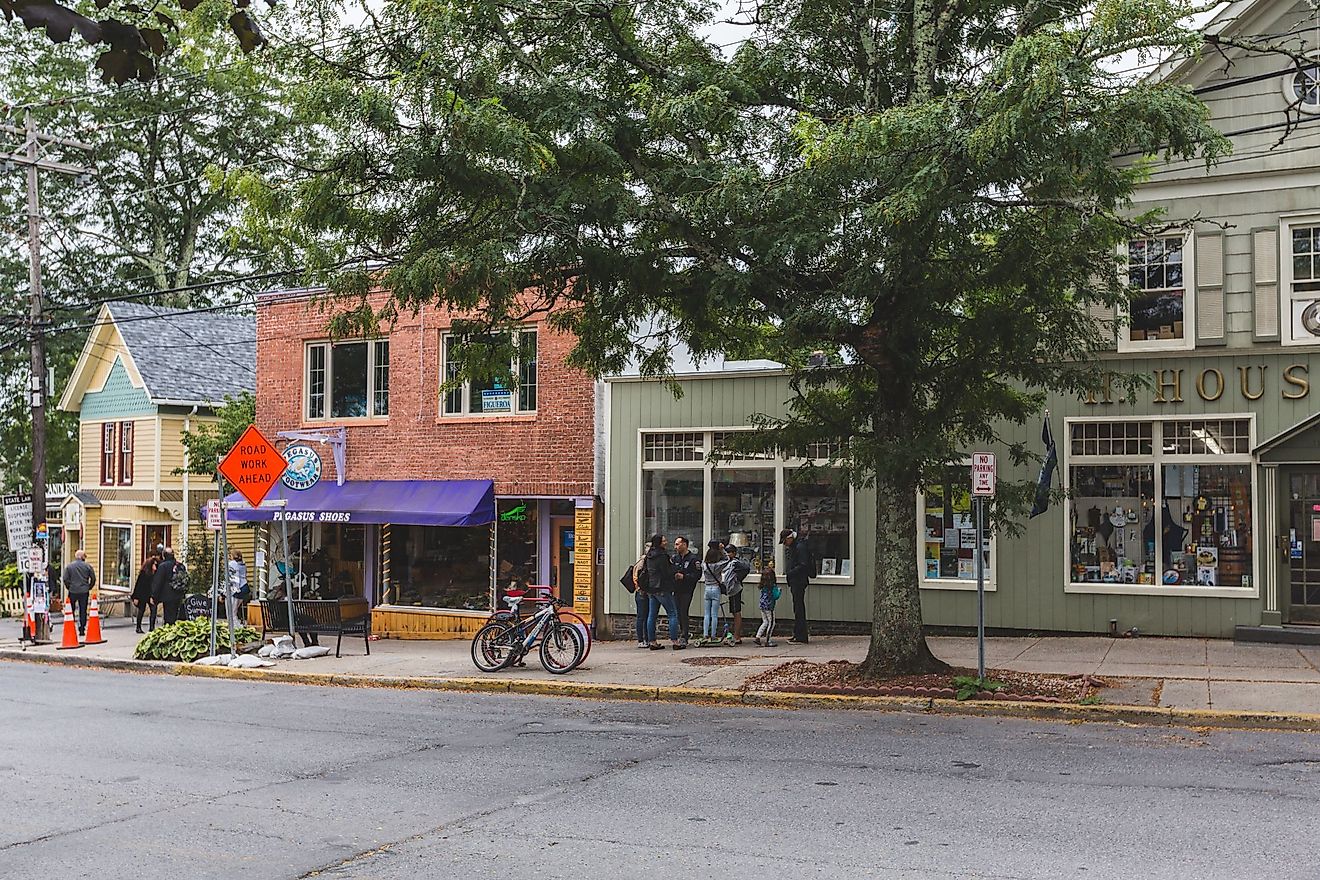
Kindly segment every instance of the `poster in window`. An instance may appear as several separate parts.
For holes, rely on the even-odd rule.
[[[841,559],[838,573],[844,577],[852,577],[852,559]],[[933,560],[927,560],[929,568],[929,563]]]
[[[512,412],[512,391],[507,389],[495,389],[481,391],[482,413]]]
[[[822,560],[821,573],[822,576],[829,575],[834,575],[836,572],[836,568],[837,560],[833,558],[827,558]]]

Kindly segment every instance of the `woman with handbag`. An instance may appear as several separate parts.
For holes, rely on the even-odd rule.
[[[152,583],[160,557],[154,550],[147,557],[136,578],[131,595],[131,600],[136,609],[136,633],[143,634],[142,624],[144,616],[150,610],[149,632],[155,629],[157,616],[157,604],[152,595]]]

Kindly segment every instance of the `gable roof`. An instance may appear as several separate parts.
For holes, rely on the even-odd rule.
[[[1251,32],[1256,29],[1261,20],[1272,13],[1281,14],[1295,4],[1273,0],[1227,0],[1199,28],[1208,37],[1222,36],[1228,37]],[[1222,63],[1222,58],[1217,58],[1213,52],[1208,51],[1197,55],[1180,55],[1164,60],[1148,76],[1149,80],[1184,82],[1195,78],[1198,71],[1203,72],[1217,63]]]
[[[256,341],[255,317],[168,308],[139,303],[117,302],[103,305],[59,406],[67,410],[78,410],[98,361],[107,356],[96,349],[109,347],[113,338],[106,331],[116,333],[127,353],[132,372],[139,376],[153,405],[209,406],[221,404],[225,396],[255,391]]]

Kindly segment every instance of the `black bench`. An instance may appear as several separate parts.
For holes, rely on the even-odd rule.
[[[366,598],[355,597],[336,600],[293,599],[294,631],[315,644],[317,635],[337,635],[335,656],[339,658],[343,635],[363,635],[366,655],[370,654],[371,611]],[[288,602],[283,600],[261,601],[263,640],[271,633],[288,633],[290,629],[288,618]]]

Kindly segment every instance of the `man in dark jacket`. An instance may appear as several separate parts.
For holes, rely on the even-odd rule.
[[[152,582],[151,596],[164,611],[164,621],[167,625],[176,622],[179,618],[180,605],[182,597],[174,588],[173,583],[175,570],[178,565],[172,548],[166,547],[163,552],[164,557],[157,567]]]
[[[81,638],[85,633],[88,613],[90,591],[96,582],[95,572],[86,560],[86,552],[80,549],[75,552],[75,560],[65,567],[62,578],[65,590],[78,617],[78,634]]]
[[[697,555],[690,552],[690,545],[687,537],[679,536],[674,541],[675,553],[673,560],[675,586],[674,595],[680,621],[681,640],[682,646],[686,647],[690,634],[690,606],[697,586],[701,581],[701,560]]]
[[[815,574],[813,558],[805,540],[799,537],[797,531],[786,529],[780,532],[780,543],[785,546],[785,575],[791,594],[794,613],[794,630],[790,642],[805,644],[809,639],[805,594],[811,577]]]
[[[678,621],[679,613],[674,600],[675,582],[673,561],[669,554],[665,537],[659,534],[652,536],[645,558],[648,580],[647,591],[650,597],[650,601],[646,632],[648,647],[654,650],[662,649],[657,637],[658,611],[663,607],[668,615],[669,634],[675,650],[685,647],[681,642]]]

